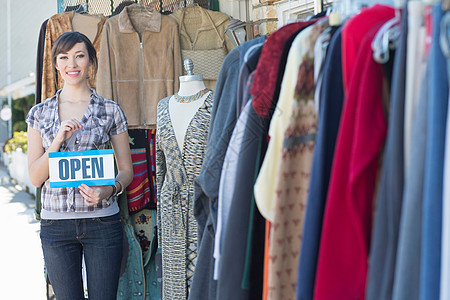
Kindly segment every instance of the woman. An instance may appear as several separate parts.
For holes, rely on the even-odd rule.
[[[46,267],[57,299],[84,299],[81,268],[83,253],[85,258],[89,300],[116,299],[122,255],[123,230],[117,202],[117,195],[123,192],[132,179],[133,173],[128,138],[126,117],[117,103],[103,98],[87,85],[88,68],[97,66],[96,52],[92,44],[86,36],[78,32],[66,32],[56,40],[52,49],[52,61],[64,82],[64,86],[56,95],[33,107],[27,116],[28,130],[28,170],[31,183],[37,187],[43,184],[42,193],[41,230],[40,234]],[[48,152],[75,151],[104,149],[108,147],[110,141],[113,147],[118,171],[114,186],[88,186],[84,184],[73,188],[50,188]]]

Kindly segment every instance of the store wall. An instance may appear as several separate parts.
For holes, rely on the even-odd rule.
[[[220,7],[220,11],[225,13],[237,19],[244,21],[252,21],[254,24],[254,35],[268,35],[289,22],[297,19],[302,16],[313,15],[316,8],[315,5],[314,0],[219,0]]]
[[[242,21],[247,21],[251,20],[251,12],[252,8],[250,0],[219,0],[220,11],[227,14],[236,19],[238,19]]]
[[[252,0],[252,19],[255,24],[255,34],[265,35],[273,32],[284,25],[288,23],[299,19],[299,16],[311,15],[314,14],[315,5],[314,0],[283,0],[279,1],[271,0]]]
[[[56,13],[57,9],[56,0],[9,0],[11,7],[11,75],[12,82],[28,77],[31,72],[35,72],[36,53],[38,36],[42,22],[52,15]],[[7,0],[0,0],[0,89],[7,85]]]
[[[21,80],[30,76],[30,73],[35,72],[37,43],[40,29],[42,22],[51,16],[56,13],[56,0],[10,0],[10,14],[11,18],[10,22],[11,34],[11,83]],[[7,0],[0,0],[0,90],[8,84],[7,77],[7,4]],[[8,128],[5,121],[0,121],[0,145],[1,147],[8,136]],[[1,97],[1,104],[5,98]]]

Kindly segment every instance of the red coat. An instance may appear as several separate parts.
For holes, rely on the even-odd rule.
[[[373,203],[377,174],[380,164],[381,151],[387,134],[387,128],[382,99],[383,73],[382,66],[373,61],[371,43],[378,30],[385,22],[394,17],[394,9],[380,5],[375,6],[364,10],[348,22],[343,29],[343,50],[348,46],[356,51],[343,52],[343,63],[344,74],[351,74],[339,130],[324,218],[315,284],[314,299],[364,299],[372,223]],[[352,46],[359,45],[358,49]],[[359,41],[354,39],[360,37]]]

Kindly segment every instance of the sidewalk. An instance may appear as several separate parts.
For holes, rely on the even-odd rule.
[[[39,222],[34,219],[34,209],[35,205],[33,196],[22,190],[21,187],[14,185],[7,173],[6,168],[0,163],[0,218],[1,238],[0,263],[1,269],[0,284],[2,287],[0,294],[0,299],[37,300],[42,300],[46,299],[46,286],[44,278],[44,265],[42,252],[39,235]]]

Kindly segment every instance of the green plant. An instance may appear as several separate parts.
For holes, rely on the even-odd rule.
[[[27,125],[25,121],[17,121],[13,126],[13,132],[16,132],[27,131]]]
[[[13,99],[12,102],[12,117],[11,119],[13,127],[13,131],[26,131],[26,124],[21,123],[24,122],[30,108],[34,105],[35,100],[35,96],[36,95],[32,94],[21,98]],[[1,107],[8,103],[6,98],[0,106]],[[18,123],[21,125],[16,125]]]
[[[19,112],[21,112],[21,116],[17,119],[17,121],[24,120],[24,119],[27,115],[30,108],[34,105],[35,101],[35,94],[32,94],[27,96],[13,100],[13,109]]]
[[[5,146],[5,152],[10,152],[20,148],[25,154],[27,151],[27,132],[23,131],[19,131],[21,132],[14,132],[13,138],[9,139],[7,142]]]

